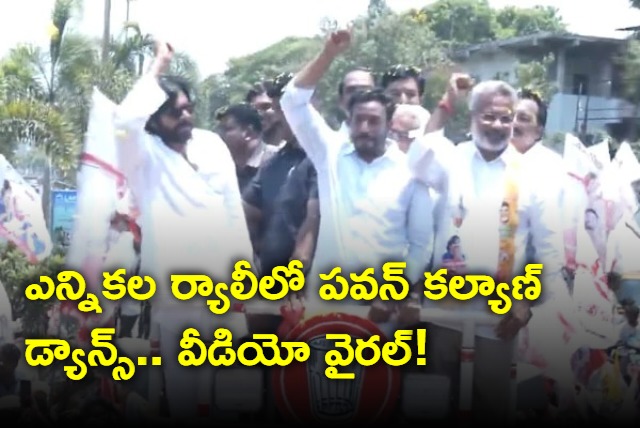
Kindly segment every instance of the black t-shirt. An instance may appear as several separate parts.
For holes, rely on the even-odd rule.
[[[259,170],[259,167],[251,166],[248,165],[241,168],[236,167],[236,173],[238,180],[240,191],[242,194],[246,190],[248,186],[256,175]]]
[[[307,203],[309,199],[318,199],[317,174],[312,162],[306,157],[301,163],[294,168],[282,188],[274,205],[273,214],[264,232],[260,256],[262,272],[268,275],[274,267],[287,264],[294,250],[297,235],[307,215]]]
[[[288,144],[279,151],[259,168],[256,174],[245,189],[242,196],[245,202],[261,210],[264,218],[269,219],[275,201],[281,188],[294,167],[307,157],[302,149]]]
[[[274,205],[282,188],[288,177],[296,166],[307,157],[305,153],[301,148],[287,144],[260,167],[256,174],[243,191],[242,197],[246,203],[260,210],[262,214],[261,224],[259,226],[258,236],[251,237],[254,240],[261,241],[267,227],[271,221],[274,209]]]

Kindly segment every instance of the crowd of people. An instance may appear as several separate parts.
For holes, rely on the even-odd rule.
[[[114,216],[112,226],[121,232],[107,264],[153,275],[159,290],[152,303],[151,322],[158,325],[168,408],[172,419],[197,416],[197,384],[206,376],[203,371],[179,366],[177,356],[182,331],[191,326],[207,332],[232,322],[229,316],[213,316],[202,301],[180,302],[171,296],[169,276],[177,271],[205,273],[216,278],[228,278],[235,260],[252,260],[257,274],[269,275],[273,268],[300,259],[308,276],[304,293],[288,297],[284,311],[323,305],[318,294],[319,276],[340,265],[344,276],[373,266],[380,277],[380,267],[387,261],[406,261],[405,277],[413,287],[408,301],[391,303],[378,300],[370,304],[369,319],[391,338],[395,329],[422,326],[411,307],[438,307],[460,312],[488,312],[486,299],[430,301],[422,295],[425,272],[445,267],[458,274],[488,274],[503,283],[522,273],[527,263],[543,263],[543,296],[535,302],[513,300],[513,308],[493,325],[476,329],[473,411],[478,420],[506,422],[512,396],[509,371],[516,352],[522,360],[537,365],[556,383],[557,407],[564,412],[575,406],[576,375],[571,361],[579,347],[592,344],[592,332],[584,329],[570,284],[583,268],[565,240],[576,229],[594,230],[599,211],[582,203],[561,156],[542,145],[547,115],[546,103],[532,90],[517,90],[502,80],[475,82],[467,75],[454,73],[439,104],[431,113],[420,105],[427,83],[418,68],[398,66],[386,71],[378,83],[370,70],[357,68],[346,73],[336,91],[344,120],[335,131],[315,107],[315,89],[336,58],[351,47],[351,32],[343,29],[331,34],[316,57],[295,74],[285,73],[255,85],[242,103],[227,106],[216,113],[216,130],[193,129],[194,100],[187,81],[166,75],[174,51],[169,44],[159,42],[154,63],[119,106],[115,121],[120,167],[137,205],[139,233],[132,233],[123,217]],[[462,332],[460,324],[428,323],[428,371],[452,379],[452,409],[458,404]],[[625,272],[635,269],[633,257],[622,257],[615,250],[597,257],[610,292]],[[470,141],[454,144],[441,133],[462,100],[469,103]],[[622,321],[613,319],[617,304],[612,297],[609,322],[623,330],[626,339],[635,337],[638,307],[628,301]],[[130,302],[122,305],[122,325],[128,336],[141,310]],[[633,211],[621,215],[630,232],[620,240],[639,239]],[[521,352],[522,337],[528,342],[527,352]],[[588,199],[587,185],[577,189]],[[605,338],[615,344],[619,338],[613,334]]]

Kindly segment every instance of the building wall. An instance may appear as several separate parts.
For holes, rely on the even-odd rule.
[[[516,84],[516,67],[522,62],[527,62],[551,53],[556,57],[547,77],[555,82],[558,92],[551,98],[546,133],[571,132],[582,129],[585,118],[585,111],[588,97],[588,112],[586,116],[587,132],[605,131],[607,124],[620,122],[622,118],[631,116],[633,112],[632,106],[623,100],[611,97],[615,76],[614,65],[618,50],[616,46],[589,44],[584,43],[566,47],[546,45],[534,47],[501,49],[473,53],[460,63],[468,72],[480,80],[487,80],[497,78]],[[582,95],[578,92],[582,81]]]

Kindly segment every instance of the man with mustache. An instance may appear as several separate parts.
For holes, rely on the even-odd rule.
[[[567,194],[565,202],[566,189],[570,180],[561,155],[542,144],[547,118],[547,105],[537,92],[524,88],[519,93],[519,100],[516,106],[514,120],[512,143],[517,150],[524,155],[525,161],[534,167],[545,171],[545,174],[540,174],[539,179],[546,184],[547,191],[555,195],[559,207],[564,206],[565,210],[563,220],[566,234],[567,228],[577,224],[578,214],[572,207],[581,206]],[[529,243],[528,250],[528,258],[534,261],[535,255]],[[566,248],[567,252],[575,252],[575,248]]]
[[[140,79],[117,109],[115,120],[119,165],[139,206],[141,231],[144,238],[141,245],[141,275],[151,275],[157,283],[157,289],[152,301],[152,323],[158,326],[161,339],[160,350],[170,413],[173,419],[191,418],[198,415],[198,385],[208,383],[209,368],[182,367],[178,361],[180,339],[185,328],[196,327],[204,337],[211,337],[213,330],[229,320],[230,315],[213,315],[202,297],[182,302],[172,295],[170,277],[175,274],[205,274],[222,283],[230,280],[234,263],[240,260],[252,260],[252,248],[243,211],[234,164],[227,146],[215,133],[194,128],[193,115],[194,106],[190,89],[186,81],[165,75],[173,56],[173,50],[167,43],[159,42],[156,47],[156,55],[149,72]]]
[[[427,187],[413,180],[407,167],[405,155],[386,137],[394,110],[393,102],[380,90],[353,93],[348,104],[348,125],[352,144],[341,144],[341,136],[330,128],[311,103],[311,97],[320,80],[336,58],[351,45],[351,31],[342,30],[331,34],[318,56],[299,72],[285,90],[281,100],[281,106],[287,120],[317,171],[321,221],[317,248],[310,278],[318,278],[318,274],[331,272],[335,266],[340,266],[345,277],[349,272],[360,273],[372,266],[378,275],[386,261],[406,261],[405,275],[412,285],[420,279],[431,255],[433,228],[430,219],[432,206]],[[316,282],[309,286],[306,297],[311,303],[321,304]]]
[[[256,174],[260,166],[270,159],[278,150],[276,146],[266,144],[260,138],[262,131],[262,122],[259,114],[252,106],[245,104],[235,104],[224,108],[215,114],[218,121],[217,132],[226,144],[236,165],[238,181],[241,193]]]
[[[537,186],[539,171],[528,167],[526,162],[510,142],[512,136],[514,112],[518,99],[516,91],[507,83],[500,81],[484,81],[473,88],[469,101],[472,140],[455,146],[441,135],[429,134],[413,143],[408,151],[409,163],[416,177],[428,183],[442,182],[450,201],[444,224],[449,226],[449,236],[459,236],[461,241],[469,243],[465,248],[466,274],[490,274],[496,281],[509,283],[514,276],[521,274],[526,263],[526,249],[529,236],[540,262],[544,264],[543,299],[562,294],[561,261],[561,236],[558,232],[557,202],[547,197],[543,186]],[[491,421],[495,423],[506,422],[511,398],[509,373],[514,349],[514,339],[531,318],[530,302],[514,300],[512,309],[508,314],[496,319],[496,327],[480,327],[476,329],[476,358],[474,362],[473,412],[474,419]],[[449,376],[454,392],[458,386],[461,342],[461,327],[455,324],[437,323],[430,326],[429,352],[431,368],[435,373]],[[449,307],[452,311],[488,313],[487,301],[481,297],[459,303],[448,298],[440,302],[424,301],[425,307]],[[435,179],[430,174],[433,170],[442,171],[442,176]],[[443,265],[442,260],[434,260],[434,270]],[[434,254],[443,254],[445,249],[435,248]]]

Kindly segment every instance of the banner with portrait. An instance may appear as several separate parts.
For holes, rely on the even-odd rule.
[[[53,245],[50,234],[46,226],[42,204],[42,198],[38,193],[14,168],[3,155],[0,155],[0,183],[2,183],[2,190],[0,190],[0,236],[16,245],[25,255],[30,262],[35,264],[47,258],[51,253]]]
[[[581,244],[578,240],[578,228],[584,226],[586,210],[600,219],[604,219],[606,215],[606,209],[602,197],[601,179],[604,171],[610,163],[605,162],[603,146],[589,150],[584,145],[575,135],[566,134],[563,157],[566,170],[570,178],[566,184],[564,195],[563,219],[564,223],[564,242],[566,257],[566,265],[572,268],[576,266],[576,251]]]
[[[638,203],[636,195],[633,190],[632,185],[633,182],[640,180],[640,164],[637,159],[630,146],[627,142],[623,142],[618,149],[612,161],[604,171],[602,175],[602,197],[605,202],[607,209],[606,217],[607,231],[610,232],[615,229],[618,222],[628,213],[635,213],[638,208]]]

